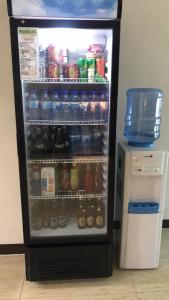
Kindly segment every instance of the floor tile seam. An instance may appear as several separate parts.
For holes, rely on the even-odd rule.
[[[25,280],[25,276],[24,274],[22,285],[20,294],[20,298],[18,299],[22,299],[23,288],[24,286]]]

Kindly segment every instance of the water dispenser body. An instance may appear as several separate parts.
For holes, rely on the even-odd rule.
[[[164,208],[165,190],[167,173],[168,159],[168,154],[163,151],[142,149],[132,147],[122,142],[119,146],[119,151],[117,173],[117,184],[118,188],[117,193],[117,201],[121,201],[122,217],[121,239],[120,246],[120,267],[126,269],[146,269],[157,268],[159,264],[160,247],[163,215]],[[122,183],[120,188],[118,182],[120,178]]]

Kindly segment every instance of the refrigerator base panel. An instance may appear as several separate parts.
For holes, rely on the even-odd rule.
[[[26,265],[26,279],[29,281],[38,281],[60,279],[91,278],[108,277],[112,276],[112,259],[113,247],[111,243],[107,244],[87,245],[60,246],[42,247],[26,248],[26,253],[25,257]]]

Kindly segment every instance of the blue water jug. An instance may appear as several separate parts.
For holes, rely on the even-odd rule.
[[[128,144],[135,146],[142,147],[151,147],[156,139],[160,138],[160,129],[161,115],[163,99],[163,91],[159,89],[141,88],[137,88],[135,89],[129,89],[127,92],[127,104],[125,122],[124,136],[128,139]]]

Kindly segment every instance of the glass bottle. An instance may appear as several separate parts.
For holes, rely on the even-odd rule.
[[[94,190],[94,180],[90,164],[87,164],[85,169],[84,180],[84,188],[87,193],[92,193]]]
[[[93,199],[89,199],[87,202],[87,216],[86,221],[88,229],[89,228],[91,228],[95,226],[95,204]]]
[[[86,228],[86,200],[84,199],[80,199],[79,202],[78,212],[77,219],[77,224],[79,229],[83,229]]]
[[[96,201],[96,217],[95,222],[96,228],[103,228],[105,225],[105,207],[103,202],[101,198],[98,198]]]
[[[71,187],[72,191],[76,191],[79,187],[79,177],[77,164],[73,163],[72,165],[71,172]]]
[[[67,203],[67,199],[63,199],[59,201],[59,217],[58,219],[59,225],[61,228],[65,228],[68,224],[69,220],[69,216]]]
[[[58,200],[54,199],[53,199],[51,204],[50,217],[50,228],[53,229],[57,229],[58,227],[58,223],[59,209],[59,205]]]
[[[31,209],[31,223],[33,230],[41,230],[42,227],[41,212],[40,200],[36,199],[35,201],[34,199]]]

